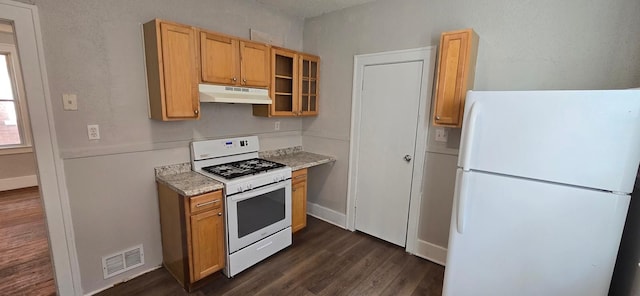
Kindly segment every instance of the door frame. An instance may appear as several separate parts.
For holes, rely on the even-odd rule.
[[[369,54],[355,55],[354,60],[353,90],[352,99],[350,144],[348,177],[347,207],[346,211],[347,229],[355,231],[356,184],[358,176],[358,170],[357,165],[359,158],[358,154],[360,138],[361,107],[364,73],[364,68],[368,66],[419,61],[423,62],[422,81],[418,114],[418,120],[412,178],[406,244],[405,250],[412,254],[416,252],[421,199],[422,199],[422,181],[424,172],[427,149],[429,118],[434,75],[435,57],[436,51],[434,46]]]
[[[44,58],[43,45],[37,6],[6,0],[0,0],[0,19],[6,19],[13,23],[22,73],[32,131],[33,145],[37,165],[39,186],[44,208],[53,270],[58,295],[80,295],[82,291],[69,202],[63,163],[58,146]]]

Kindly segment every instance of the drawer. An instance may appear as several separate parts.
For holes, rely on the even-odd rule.
[[[219,209],[222,205],[222,190],[212,192],[196,196],[190,198],[190,213],[193,214],[195,213],[213,209]]]
[[[307,170],[306,168],[304,169],[297,170],[292,172],[292,183],[305,182],[307,179]]]

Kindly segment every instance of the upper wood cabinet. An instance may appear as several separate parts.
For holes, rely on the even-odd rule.
[[[300,111],[302,116],[318,115],[318,97],[319,91],[318,87],[319,75],[319,57],[305,54],[301,54],[299,58],[300,66],[299,65],[300,77],[299,81],[300,101]]]
[[[143,25],[148,85],[149,93],[150,117],[153,119],[166,121],[192,119],[198,119],[200,115],[198,84],[198,57],[196,33],[196,29],[192,27],[156,19]]]
[[[253,105],[253,114],[256,116],[284,116],[288,117],[303,116],[313,116],[318,114],[318,100],[319,66],[320,58],[316,56],[305,54],[282,48],[271,47],[271,77],[270,96],[274,102],[270,105]]]
[[[269,87],[270,73],[269,46],[259,43],[241,40],[232,37],[210,32],[200,31],[200,50],[201,76],[202,82],[229,85],[253,87]]]
[[[456,127],[461,127],[462,123],[466,91],[473,88],[478,44],[478,35],[471,29],[464,30],[446,32],[441,35],[437,73],[437,77],[433,123],[437,126]]]

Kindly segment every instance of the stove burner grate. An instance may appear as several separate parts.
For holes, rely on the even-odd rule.
[[[253,159],[245,160],[211,166],[201,168],[205,171],[228,179],[232,179],[249,175],[253,175],[273,169],[284,167],[285,165],[263,159],[255,158]]]

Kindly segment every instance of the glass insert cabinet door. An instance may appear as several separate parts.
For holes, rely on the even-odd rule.
[[[318,111],[318,97],[319,65],[319,58],[314,56],[306,55],[300,55],[300,69],[301,73],[300,78],[300,107],[301,115],[317,115]]]

